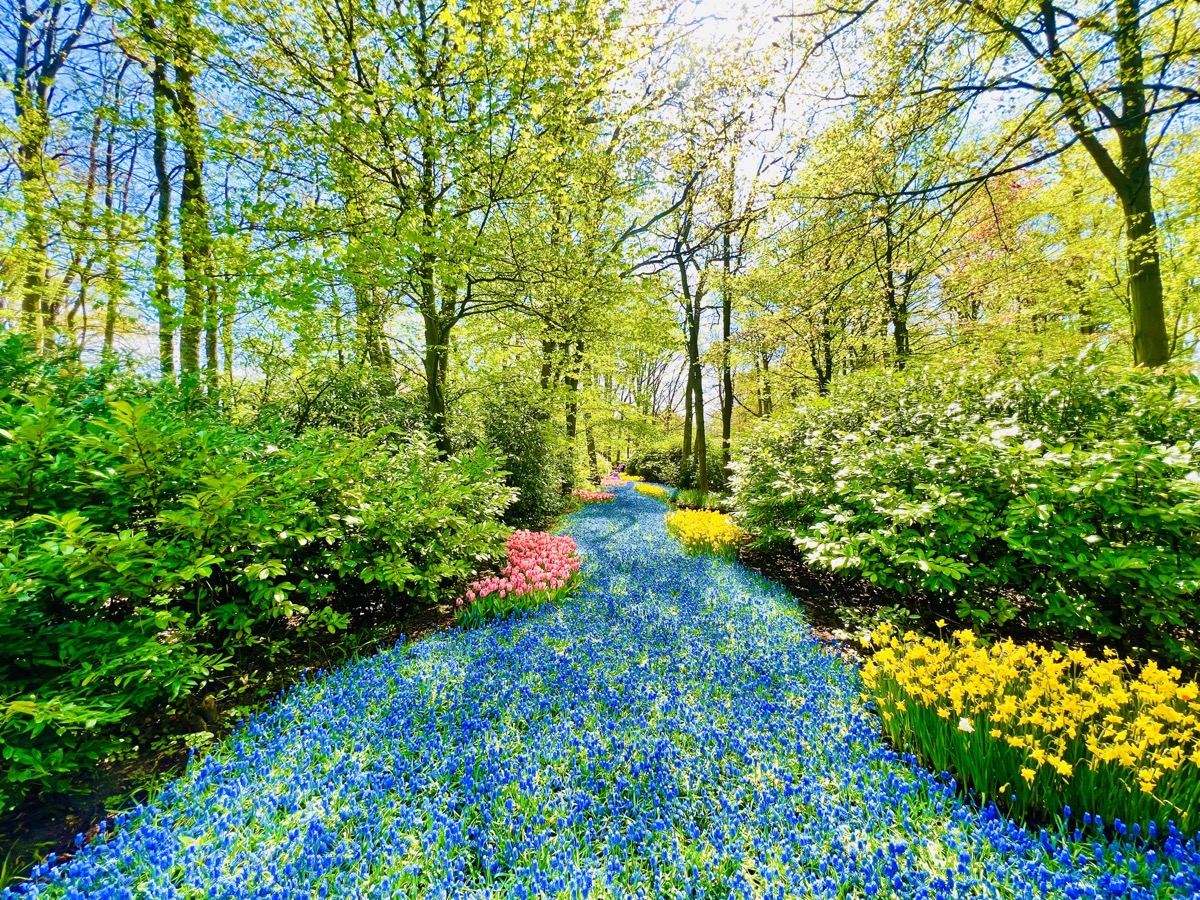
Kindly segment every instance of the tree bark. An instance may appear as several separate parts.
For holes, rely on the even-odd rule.
[[[1171,356],[1170,345],[1165,325],[1162,281],[1157,228],[1149,186],[1149,168],[1147,163],[1144,181],[1123,206],[1128,236],[1126,257],[1129,274],[1129,296],[1133,336],[1134,364],[1155,367],[1166,364]]]
[[[773,406],[769,367],[769,354],[764,352],[760,354],[761,376],[761,403],[762,415],[769,418],[773,412]]]
[[[448,370],[449,347],[448,343],[449,331],[436,316],[425,315],[425,333],[424,374],[427,387],[427,401],[430,426],[440,456],[446,459],[453,450],[448,428],[445,397],[445,387]]]
[[[50,105],[57,75],[77,43],[94,11],[91,0],[80,3],[78,15],[73,27],[65,21],[65,3],[42,4],[38,10],[30,10],[22,0],[16,6],[11,86],[16,120],[16,159],[22,193],[24,220],[22,235],[24,273],[19,324],[21,331],[31,336],[38,351],[44,346],[47,323],[45,313],[49,305],[47,294],[49,279],[49,229],[46,213],[51,196],[45,165],[46,144],[50,134]]]
[[[556,348],[556,342],[548,339],[543,339],[542,344],[542,360],[540,374],[540,386],[543,393],[547,393],[550,389],[553,375],[553,358]]]
[[[1140,0],[1116,0],[1113,36],[1117,53],[1120,114],[1106,113],[1118,141],[1120,161],[1116,161],[1083,116],[1082,88],[1076,81],[1076,64],[1060,44],[1057,31],[1058,13],[1051,0],[1041,0],[1041,27],[1046,39],[1046,53],[1042,60],[1051,75],[1067,121],[1121,201],[1127,236],[1127,263],[1134,363],[1153,368],[1168,363],[1171,349],[1166,329],[1158,235],[1152,196],[1149,146],[1147,142],[1149,115],[1147,110]]]
[[[722,288],[722,423],[722,444],[723,464],[727,481],[729,474],[733,408],[734,402],[731,351],[732,305],[731,285],[732,265],[732,252],[730,236],[727,229],[723,237],[723,249],[724,281]]]
[[[583,360],[583,345],[582,341],[575,341],[574,346],[574,351],[571,357],[572,362],[563,378],[568,390],[565,419],[565,429],[567,438],[574,444],[578,429],[579,403],[579,386]]]
[[[699,345],[700,320],[702,308],[703,286],[699,284],[694,291],[689,288],[684,267],[684,292],[690,307],[687,344],[689,365],[689,378],[692,394],[692,411],[694,434],[693,456],[696,468],[696,488],[707,493],[709,488],[705,412]]]
[[[157,218],[155,232],[155,256],[152,295],[152,303],[158,316],[158,341],[160,374],[162,379],[174,383],[176,375],[174,352],[175,313],[170,294],[171,280],[170,265],[172,234],[172,186],[167,163],[168,133],[167,119],[168,115],[169,91],[166,79],[166,61],[161,54],[155,54],[150,72],[153,101],[153,162],[157,192]]]
[[[706,437],[706,430],[701,367],[698,360],[693,368],[694,414],[695,436],[694,454],[696,466],[696,488],[705,493],[709,490],[709,482]]]
[[[115,201],[115,172],[114,159],[116,122],[112,121],[109,125],[105,151],[104,220],[105,252],[105,277],[107,301],[103,337],[103,353],[110,354],[113,349],[120,302],[123,296],[119,269],[116,232],[117,228]]]
[[[1165,323],[1159,242],[1151,189],[1150,157],[1146,139],[1148,130],[1139,0],[1116,0],[1116,41],[1122,100],[1122,127],[1117,130],[1127,188],[1121,197],[1128,238],[1127,248],[1134,357],[1135,364],[1156,367],[1167,363],[1171,354]]]
[[[211,236],[209,232],[208,210],[203,181],[203,138],[193,91],[190,53],[186,47],[178,50],[175,64],[176,80],[174,94],[184,158],[183,180],[180,201],[180,225],[184,279],[184,305],[181,332],[180,371],[199,387],[201,339],[208,302],[209,265]]]
[[[689,358],[685,371],[685,405],[683,435],[682,459],[685,463],[690,460],[692,456],[693,405],[692,378],[692,370]]]

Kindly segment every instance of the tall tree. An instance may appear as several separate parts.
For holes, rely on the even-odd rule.
[[[982,154],[981,164],[943,182],[943,190],[970,189],[984,180],[1028,167],[1080,144],[1107,182],[1123,213],[1134,363],[1153,367],[1167,363],[1171,349],[1165,321],[1160,237],[1153,190],[1152,166],[1174,123],[1187,120],[1187,109],[1200,103],[1200,15],[1193,3],[1154,3],[1144,7],[1142,0],[1019,0],[1002,4],[993,0],[935,0],[889,17],[884,46],[890,47],[891,77],[871,88],[889,101],[899,92],[915,103],[937,103],[958,121],[976,121],[995,106],[982,99],[1025,97],[1027,104],[995,130],[994,152]]]
[[[308,118],[304,138],[317,154],[354,173],[372,206],[359,212],[370,222],[368,247],[358,257],[371,265],[353,277],[376,295],[396,300],[419,316],[422,341],[420,369],[426,389],[429,422],[442,454],[452,452],[446,397],[453,329],[464,317],[490,311],[503,301],[489,286],[508,277],[495,235],[506,207],[550,182],[556,135],[572,132],[600,93],[609,74],[606,40],[614,23],[604,1],[499,3],[495,0],[416,0],[405,2],[348,0],[328,6],[321,3],[287,4],[286,12],[273,7],[246,6],[238,16],[262,48],[251,75],[269,93],[279,114],[291,122],[298,108]]]
[[[16,160],[23,195],[22,266],[24,272],[20,319],[22,330],[34,336],[39,347],[43,342],[45,328],[54,324],[45,320],[48,309],[49,241],[48,207],[52,196],[53,162],[47,157],[47,143],[51,134],[55,88],[69,57],[79,44],[96,9],[92,1],[40,3],[31,8],[27,0],[17,0],[10,8],[15,20],[11,27],[15,38],[11,58],[11,86],[17,126]]]

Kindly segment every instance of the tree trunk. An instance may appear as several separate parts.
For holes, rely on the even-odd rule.
[[[566,416],[565,429],[567,438],[574,444],[578,428],[579,402],[579,386],[583,355],[583,342],[576,341],[574,347],[573,364],[569,367],[563,378],[568,390],[566,406]]]
[[[439,455],[443,458],[448,458],[453,449],[448,429],[445,398],[445,386],[448,369],[449,348],[448,344],[449,330],[435,317],[427,315],[423,318],[425,322],[425,339],[424,372],[427,388],[427,399],[430,428],[435,440]]]
[[[701,367],[697,358],[695,365],[693,377],[695,440],[694,453],[696,468],[696,488],[705,493],[709,490],[709,482],[706,437],[706,429]]]
[[[193,87],[192,51],[190,47],[183,46],[178,49],[175,63],[176,77],[174,96],[183,147],[184,167],[180,206],[182,257],[184,272],[184,311],[181,332],[181,371],[199,386],[201,334],[206,323],[206,313],[209,307],[211,272],[211,233],[209,229],[209,212],[203,182],[204,142]]]
[[[1121,112],[1112,123],[1121,154],[1119,165],[1082,114],[1081,87],[1075,82],[1075,62],[1065,51],[1057,38],[1058,9],[1048,0],[1041,0],[1041,28],[1047,39],[1046,63],[1063,103],[1066,120],[1121,200],[1128,240],[1126,251],[1134,363],[1153,368],[1168,363],[1171,349],[1166,330],[1158,236],[1152,197],[1149,147],[1146,140],[1150,113],[1147,108],[1140,0],[1118,0],[1115,4],[1115,28],[1112,33],[1117,53],[1117,89],[1121,98]]]
[[[167,105],[169,100],[166,79],[166,60],[159,54],[155,54],[150,74],[153,98],[153,161],[157,191],[157,219],[155,233],[155,255],[152,303],[157,313],[160,375],[174,384],[176,373],[174,354],[175,313],[170,294],[170,263],[172,232],[172,187],[167,162]]]
[[[769,354],[764,352],[760,354],[761,372],[761,393],[762,415],[769,418],[773,412],[773,406],[769,368]]]
[[[110,123],[106,143],[105,160],[104,213],[105,256],[105,275],[107,302],[103,338],[103,351],[106,355],[112,353],[120,302],[123,296],[118,260],[116,229],[114,148],[116,121]]]
[[[731,354],[732,302],[730,282],[732,265],[731,240],[727,230],[723,237],[723,258],[725,278],[722,291],[722,443],[723,463],[727,481],[729,474],[733,408],[734,402]]]
[[[43,306],[47,287],[47,273],[49,265],[48,228],[45,217],[50,194],[44,169],[45,144],[49,133],[48,111],[42,99],[43,91],[30,92],[27,55],[30,51],[28,25],[23,21],[18,23],[17,63],[13,79],[13,92],[17,124],[17,142],[16,155],[22,193],[24,220],[21,239],[24,273],[19,330],[31,337],[38,351],[42,350],[44,338]]]
[[[210,252],[207,262],[205,320],[205,361],[206,383],[209,396],[216,397],[219,392],[219,358],[218,339],[219,305],[217,288],[212,267],[212,257]]]
[[[909,340],[908,319],[909,310],[907,296],[898,300],[892,309],[892,325],[896,358],[896,366],[898,370],[903,370],[911,353]]]
[[[692,379],[692,370],[689,358],[685,371],[685,404],[683,436],[682,459],[685,463],[691,459],[692,453],[693,404]]]
[[[233,369],[234,347],[233,327],[236,312],[235,301],[227,300],[222,307],[221,322],[221,336],[225,379],[228,386],[232,387],[233,381]],[[339,354],[341,349],[339,339]]]
[[[547,339],[543,339],[542,344],[542,360],[540,374],[540,386],[543,393],[547,393],[550,389],[553,375],[553,356],[556,349],[556,342]]]
[[[25,221],[22,234],[24,274],[20,322],[20,330],[31,337],[39,352],[44,342],[43,306],[47,285],[48,253],[48,233],[45,217],[45,211],[49,196],[41,169],[41,148],[22,143],[18,151]]]
[[[709,487],[706,435],[705,409],[699,347],[699,340],[701,305],[703,290],[699,286],[692,296],[692,312],[689,337],[688,352],[692,375],[693,395],[693,419],[695,432],[694,445],[694,455],[696,467],[696,486],[700,491],[707,492]]]
[[[16,7],[8,34],[12,39],[12,46],[6,45],[6,54],[11,62],[11,85],[16,123],[16,161],[20,179],[25,220],[21,237],[24,273],[19,324],[21,331],[31,336],[38,351],[44,347],[46,330],[54,325],[53,319],[47,320],[46,311],[56,306],[47,295],[49,282],[49,227],[45,215],[52,196],[46,170],[46,145],[51,132],[50,109],[57,76],[84,32],[95,10],[92,0],[82,0],[73,26],[64,20],[67,4],[60,2],[39,4],[36,13],[22,3]],[[69,286],[68,278],[62,285],[63,295]]]
[[[1165,322],[1159,244],[1151,190],[1150,156],[1146,138],[1148,128],[1141,29],[1142,21],[1139,0],[1116,0],[1116,39],[1122,103],[1121,127],[1117,129],[1127,189],[1121,197],[1128,237],[1127,258],[1135,365],[1157,367],[1168,363],[1170,351]]]
[[[708,481],[702,377],[699,356],[699,334],[704,290],[702,273],[699,283],[694,291],[689,279],[688,263],[678,246],[675,255],[683,298],[688,372],[685,393],[687,397],[683,460],[693,459],[696,467],[696,485],[700,490],[707,491]],[[695,434],[692,442],[692,430]]]
[[[594,484],[598,481],[599,472],[597,448],[591,418],[585,410],[583,415],[587,454],[589,459],[590,465],[588,480]]]
[[[1138,172],[1133,179],[1133,193],[1122,203],[1127,231],[1126,257],[1129,275],[1129,298],[1132,323],[1134,364],[1153,368],[1166,364],[1170,357],[1170,345],[1165,324],[1162,280],[1157,227],[1150,188],[1149,158],[1144,153],[1138,163]]]

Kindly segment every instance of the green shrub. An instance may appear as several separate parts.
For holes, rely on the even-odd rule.
[[[682,489],[675,492],[672,498],[672,502],[676,507],[684,509],[721,511],[728,512],[730,504],[728,498],[712,492],[705,492],[694,489]]]
[[[546,409],[535,384],[526,388],[509,386],[502,394],[486,401],[483,412],[484,424],[483,439],[499,452],[504,469],[506,484],[516,491],[516,499],[508,508],[504,521],[515,527],[540,528],[565,511],[574,482],[574,461],[572,448]]]
[[[371,434],[386,426],[403,431],[423,428],[427,415],[427,402],[423,392],[413,390],[390,371],[361,363],[333,366],[314,366],[293,376],[287,367],[291,360],[285,356],[275,364],[266,366],[270,377],[263,382],[272,385],[274,396],[256,398],[252,395],[267,389],[256,384],[246,392],[245,401],[253,406],[253,416],[258,423],[287,423],[296,434],[311,428],[328,427],[359,435]]]
[[[857,378],[829,397],[806,402],[780,421],[765,427],[743,445],[734,481],[741,524],[763,544],[787,541],[807,552],[809,563],[837,571],[857,571],[875,583],[904,592],[919,590],[953,595],[964,618],[987,624],[1012,619],[1023,603],[1032,622],[1066,636],[1088,634],[1116,643],[1129,652],[1150,647],[1176,660],[1195,659],[1200,581],[1200,383],[1196,378],[1106,368],[1092,358],[1002,377],[976,368],[950,373],[931,371]]]
[[[358,616],[379,605],[435,601],[475,572],[480,562],[501,554],[506,530],[496,521],[512,498],[494,461],[480,452],[440,461],[428,438],[385,430],[361,438],[322,428],[295,437],[233,426],[211,409],[187,407],[178,396],[109,367],[88,371],[74,357],[40,360],[23,351],[16,337],[0,342],[0,494],[0,742],[4,758],[0,810],[9,808],[31,789],[68,790],[82,771],[129,746],[131,725],[147,712],[180,702],[233,660],[281,654],[298,635],[345,628]]]
[[[680,485],[682,450],[681,446],[659,446],[638,451],[629,461],[625,470],[627,474],[639,476],[648,482],[674,486]]]

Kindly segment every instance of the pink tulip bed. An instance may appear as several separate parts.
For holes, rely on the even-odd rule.
[[[615,494],[607,491],[596,491],[584,489],[575,489],[572,493],[575,498],[585,503],[607,502],[615,499]]]
[[[601,479],[600,484],[601,487],[620,487],[628,483],[618,477],[606,476]]]
[[[546,603],[559,600],[569,595],[578,586],[580,562],[575,541],[569,537],[525,530],[513,532],[506,542],[506,563],[499,573],[479,580],[469,585],[465,597],[458,601],[457,623],[464,627],[473,627],[517,613],[534,610]]]

